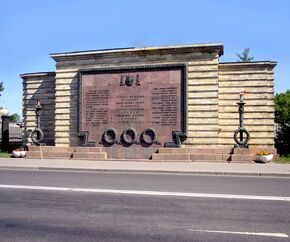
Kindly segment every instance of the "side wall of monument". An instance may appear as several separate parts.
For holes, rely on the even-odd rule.
[[[255,147],[259,146],[268,147],[274,147],[274,68],[277,63],[271,62],[253,62],[249,63],[223,63],[219,64],[219,95],[219,146],[233,146],[235,143],[233,139],[233,133],[239,125],[238,105],[236,104],[239,100],[239,94],[244,92],[244,102],[246,103],[244,107],[244,125],[250,132],[251,138],[249,143],[250,147]]]
[[[43,108],[41,115],[41,125],[40,127],[44,133],[44,139],[42,142],[48,145],[54,145],[55,135],[55,72],[45,72],[43,73],[24,74],[20,76],[23,80],[23,108],[24,130],[24,142],[27,144],[31,144],[31,140],[30,135],[31,131],[36,127],[36,123],[35,108],[38,100]]]
[[[170,64],[186,64],[188,68],[188,137],[184,145],[200,147],[218,145],[219,134],[218,133],[218,87],[219,57],[222,51],[223,46],[219,46],[214,48],[210,47],[202,48],[176,48],[160,49],[156,48],[137,51],[127,51],[99,53],[88,53],[81,55],[50,55],[56,62],[55,115],[55,146],[77,146],[79,141],[78,134],[78,97],[79,79],[78,74],[80,70],[100,69],[106,67],[122,67]]]
[[[218,74],[219,54],[215,53],[212,57],[207,59],[191,60],[188,64],[188,137],[185,143],[188,146],[199,147],[216,146],[218,143]]]

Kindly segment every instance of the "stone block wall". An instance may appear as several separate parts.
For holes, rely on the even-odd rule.
[[[222,44],[215,46],[204,46],[177,48],[149,48],[136,50],[112,51],[101,51],[94,53],[73,54],[63,55],[52,54],[51,57],[56,60],[56,82],[55,105],[56,109],[55,124],[55,142],[56,146],[74,146],[78,145],[79,139],[77,136],[78,132],[78,107],[79,103],[78,96],[78,71],[83,70],[96,69],[112,67],[122,67],[171,64],[186,64],[188,68],[188,138],[185,144],[198,147],[210,146],[218,144],[218,73],[219,56],[222,54],[223,48]]]
[[[187,78],[188,136],[184,146],[199,148],[204,147],[234,147],[233,133],[239,125],[238,105],[236,104],[239,100],[239,94],[243,91],[245,103],[244,125],[251,133],[250,147],[266,147],[273,148],[274,144],[274,70],[275,62],[227,63],[219,63],[219,58],[223,53],[223,44],[210,44],[208,45],[199,45],[137,48],[84,52],[76,52],[50,55],[56,62],[56,72],[26,74],[20,75],[23,79],[23,101],[24,105],[23,112],[25,131],[33,130],[35,126],[35,105],[39,99],[44,109],[41,122],[41,127],[45,134],[45,143],[58,146],[79,146],[78,134],[79,114],[79,72],[86,70],[98,70],[103,68],[147,66],[174,64],[187,64]]]
[[[218,143],[218,71],[219,55],[217,52],[212,54],[211,58],[204,59],[192,60],[188,63],[188,137],[185,143],[186,146],[201,147],[205,147],[216,146]]]
[[[252,148],[261,146],[266,147],[274,147],[274,68],[277,63],[271,62],[252,62],[248,63],[221,63],[219,66],[219,90],[218,94],[219,104],[219,142],[220,146],[234,146],[233,133],[239,125],[238,105],[236,104],[239,100],[239,94],[244,93],[245,108],[244,119],[244,126],[250,131],[251,137],[249,144]]]
[[[43,73],[22,74],[21,77],[23,80],[23,108],[24,130],[25,135],[24,138],[24,142],[29,145],[31,142],[30,134],[32,130],[36,127],[35,107],[37,103],[37,100],[39,100],[43,108],[41,116],[41,124],[40,128],[44,131],[44,138],[43,143],[46,143],[48,145],[54,145],[55,135],[55,96],[55,72],[45,72]]]

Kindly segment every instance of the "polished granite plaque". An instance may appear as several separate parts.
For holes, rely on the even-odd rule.
[[[182,68],[160,68],[158,69],[149,69],[114,71],[90,72],[83,73],[81,78],[80,127],[80,131],[88,131],[89,135],[89,141],[94,141],[97,146],[107,146],[118,145],[129,146],[133,145],[150,146],[161,146],[166,142],[172,141],[172,131],[179,131],[183,130],[183,105],[182,101],[183,91],[183,82]]]

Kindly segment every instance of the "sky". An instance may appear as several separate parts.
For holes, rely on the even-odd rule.
[[[49,71],[55,71],[55,63],[48,55],[52,53],[127,47],[138,47],[168,45],[208,43],[224,43],[224,54],[221,58],[220,62],[237,61],[236,54],[242,52],[246,48],[250,48],[250,56],[255,57],[254,61],[277,61],[278,63],[275,69],[275,92],[280,93],[290,89],[290,0],[284,0],[210,0],[104,0],[0,0],[0,79],[3,83],[5,88],[0,99],[0,105],[8,108],[10,114],[17,113],[22,115],[22,79],[18,76],[22,73]]]

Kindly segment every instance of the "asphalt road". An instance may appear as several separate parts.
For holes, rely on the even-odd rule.
[[[30,171],[16,171],[0,170],[0,185],[20,185],[24,188],[8,188],[0,187],[0,242],[68,241],[212,241],[290,241],[290,201],[275,201],[276,196],[290,197],[290,178],[251,177],[211,176],[192,175],[97,173]],[[111,194],[109,189],[132,191],[148,191],[175,192],[213,194],[255,195],[262,197],[253,200],[245,198],[241,199],[207,197],[163,196],[147,194]],[[46,187],[89,188],[89,192],[67,190],[63,191],[47,190]],[[106,193],[92,192],[93,189],[107,189]],[[43,190],[32,190],[28,187],[42,186]],[[273,200],[262,200],[263,196],[273,197]]]

